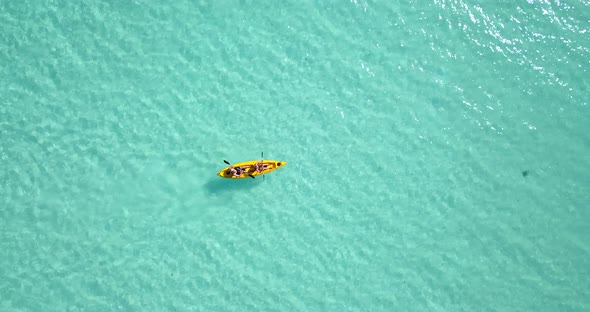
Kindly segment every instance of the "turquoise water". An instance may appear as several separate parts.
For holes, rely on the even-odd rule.
[[[270,2],[42,1],[6,1],[0,8],[0,96],[0,160],[0,311],[590,311],[590,211],[590,114],[589,110],[590,2],[584,0],[506,1],[296,1]],[[226,180],[215,176],[225,163],[257,159],[263,150],[266,158],[288,161],[288,165],[260,179]]]

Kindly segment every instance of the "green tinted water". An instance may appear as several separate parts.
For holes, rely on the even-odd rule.
[[[583,1],[517,1],[351,2],[316,4],[309,2],[258,3],[130,2],[22,2],[7,2],[0,10],[1,32],[0,179],[0,306],[2,311],[290,311],[584,311],[589,309],[588,212],[590,173],[590,116],[588,112],[589,4]],[[258,158],[262,150],[267,158],[288,161],[289,165],[262,178],[232,181],[214,176],[225,164]]]

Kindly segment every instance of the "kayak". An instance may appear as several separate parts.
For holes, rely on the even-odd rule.
[[[286,165],[288,163],[284,161],[272,160],[263,160],[263,170],[260,172],[256,171],[255,164],[261,160],[250,160],[252,161],[241,162],[233,165],[234,168],[241,168],[242,174],[238,176],[234,176],[229,170],[231,166],[229,166],[219,171],[217,175],[223,178],[240,179],[246,178],[250,178],[250,175],[256,177],[254,176],[263,175],[269,173]]]
[[[263,170],[260,172],[256,171],[255,164],[261,160],[250,160],[252,161],[241,162],[233,165],[234,169],[239,167],[242,171],[242,174],[238,176],[234,176],[230,171],[230,166],[227,167],[219,171],[217,175],[223,178],[240,179],[246,178],[250,178],[250,176],[254,176],[263,175],[271,172],[286,165],[287,162],[275,160],[263,160]]]

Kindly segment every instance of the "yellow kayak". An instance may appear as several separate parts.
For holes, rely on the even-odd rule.
[[[252,176],[264,175],[284,166],[288,163],[284,161],[272,160],[262,160],[263,166],[263,170],[259,172],[256,170],[255,165],[257,162],[261,162],[261,160],[250,160],[252,161],[241,162],[225,168],[220,171],[217,175],[223,178],[239,179],[248,178]],[[231,167],[236,168],[240,168],[242,173],[239,175],[233,175],[230,170]]]

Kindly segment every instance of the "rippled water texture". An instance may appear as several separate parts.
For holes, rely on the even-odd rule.
[[[126,1],[114,2],[44,1],[6,1],[0,8],[0,161],[0,311],[590,311],[589,231],[590,139],[588,101],[590,6],[589,1],[378,1],[242,3]],[[288,165],[262,178],[226,181],[215,174],[229,163],[257,159],[264,150],[264,157],[286,161]]]

